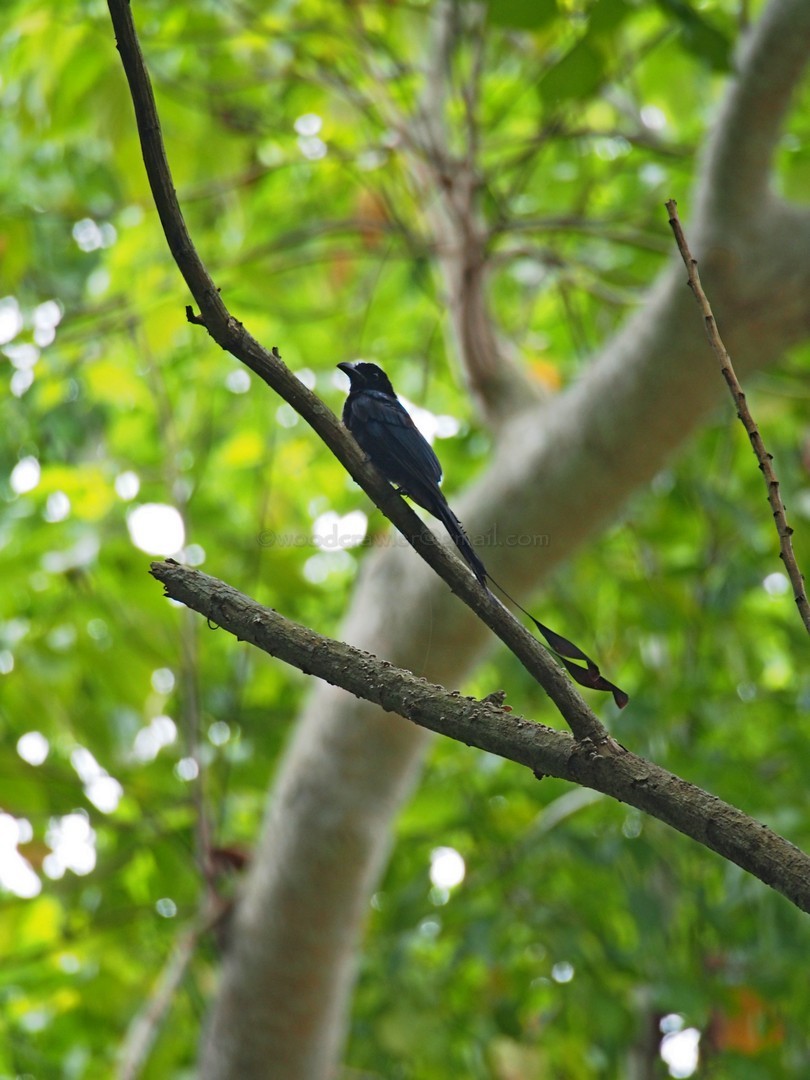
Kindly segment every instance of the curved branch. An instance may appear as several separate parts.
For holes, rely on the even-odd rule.
[[[187,310],[189,321],[204,326],[216,342],[256,373],[312,427],[352,477],[423,558],[448,585],[493,630],[545,689],[578,738],[607,740],[607,731],[546,651],[527,629],[486,589],[479,585],[458,558],[449,556],[434,535],[370,463],[334,414],[283,363],[277,349],[267,350],[230,314],[190,238],[172,181],[151,84],[137,37],[128,0],[108,0],[118,47],[131,91],[147,174],[170,250],[200,310],[200,317]]]
[[[313,675],[432,731],[527,767],[539,777],[549,775],[598,790],[655,817],[743,868],[790,900],[803,911],[810,912],[810,856],[745,813],[615,743],[594,746],[486,702],[458,695],[352,646],[325,637],[266,608],[216,578],[169,560],[151,563],[150,573],[162,583],[168,596],[187,605],[236,636],[309,675]]]
[[[705,361],[705,345],[688,290],[684,289],[682,265],[676,255],[654,286],[644,307],[635,313],[601,351],[582,378],[547,409],[516,418],[496,446],[488,475],[480,478],[472,510],[458,504],[473,531],[485,531],[496,520],[515,532],[553,531],[555,542],[540,572],[533,552],[523,549],[492,552],[493,572],[518,589],[531,589],[550,568],[611,519],[629,492],[649,482],[717,404],[722,393],[712,366]],[[754,178],[770,168],[781,120],[810,58],[810,6],[802,0],[773,0],[753,29],[738,72],[709,139],[705,162],[698,179],[698,211],[691,229],[705,281],[711,284],[714,310],[740,374],[775,363],[788,347],[810,337],[810,259],[810,212],[772,198],[758,198],[763,188]],[[745,111],[764,85],[767,101]],[[743,161],[741,176],[734,179],[724,169],[734,170]],[[494,484],[494,476],[509,476],[508,484]],[[726,197],[731,183],[735,197]]]

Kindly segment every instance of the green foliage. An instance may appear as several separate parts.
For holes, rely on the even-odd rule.
[[[259,599],[327,634],[337,628],[362,553],[317,552],[308,540],[318,515],[369,507],[310,432],[183,317],[187,294],[166,250],[143,171],[132,113],[104,5],[90,0],[71,7],[15,0],[0,37],[0,198],[0,327],[8,327],[0,408],[0,536],[5,564],[0,598],[0,909],[0,1075],[94,1077],[111,1070],[127,1027],[146,1004],[180,936],[194,923],[204,892],[197,860],[202,803],[218,846],[252,845],[272,772],[308,682],[165,602],[126,526],[135,505],[168,503],[182,514],[188,556]],[[724,1077],[803,1075],[809,1060],[802,956],[809,944],[806,920],[763,887],[637,812],[442,741],[398,829],[400,840],[373,908],[346,1062],[370,1075],[407,1078],[624,1075],[629,1055],[668,1013],[699,1028]],[[407,398],[460,420],[460,433],[440,446],[452,490],[483,466],[489,447],[459,389],[425,216],[386,115],[413,106],[421,92],[418,65],[434,8],[429,4],[164,4],[149,0],[133,6],[153,76],[175,180],[192,233],[233,311],[339,408],[335,362],[360,355],[384,362]],[[736,36],[736,2],[491,2],[481,104],[483,209],[493,234],[492,304],[500,324],[551,391],[568,384],[653,278],[669,248],[662,199],[676,194],[686,217],[695,153],[711,120]],[[800,721],[810,704],[803,632],[778,577],[775,538],[753,459],[727,408],[650,490],[638,495],[606,536],[557,575],[542,602],[551,624],[586,642],[634,696],[630,709],[608,718],[620,740],[769,822],[806,848],[808,749]],[[752,396],[796,519],[798,556],[807,566],[806,349],[758,382]],[[218,953],[209,937],[195,950],[144,1076],[186,1076]],[[474,693],[504,685],[520,710],[550,720],[544,698],[511,658],[497,655],[474,678]],[[807,190],[807,110],[798,109],[781,151],[779,183],[788,194]],[[467,861],[464,882],[444,891],[429,882],[431,851],[451,846]],[[65,868],[59,830],[74,829],[75,870]],[[40,892],[24,898],[14,892],[35,873]],[[48,757],[37,761],[31,731],[47,739]],[[30,871],[20,879],[11,831]],[[741,1014],[757,1034],[740,1036]]]

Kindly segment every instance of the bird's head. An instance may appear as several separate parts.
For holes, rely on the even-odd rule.
[[[352,391],[371,390],[381,392],[395,397],[395,392],[387,375],[381,368],[371,362],[360,361],[356,362],[341,362],[336,366],[349,376]]]

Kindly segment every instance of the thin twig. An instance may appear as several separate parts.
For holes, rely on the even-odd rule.
[[[601,792],[646,812],[733,862],[779,892],[804,911],[810,912],[810,856],[738,809],[611,741],[598,747],[504,709],[496,702],[478,701],[429,682],[357,648],[323,636],[264,607],[227,584],[201,572],[168,560],[151,564],[151,574],[163,583],[167,595],[194,609],[229,632],[298,669],[431,730],[530,768],[538,778],[548,774]]]
[[[176,993],[193,957],[201,934],[207,927],[193,926],[178,937],[159,977],[152,994],[130,1024],[121,1051],[119,1063],[116,1073],[117,1080],[136,1080],[145,1066],[160,1030],[171,1008]]]
[[[471,47],[472,51],[469,76],[467,80],[462,79],[461,92],[465,113],[466,143],[465,164],[470,174],[476,174],[478,170],[480,132],[481,128],[478,115],[480,105],[486,48],[486,36],[484,30],[486,10],[470,6],[466,13],[471,25],[466,29],[466,36],[472,39]]]
[[[772,465],[772,455],[767,451],[758,428],[748,407],[747,401],[717,327],[710,304],[700,282],[697,262],[692,256],[677,211],[676,200],[669,200],[665,204],[669,214],[669,221],[688,274],[688,283],[702,312],[710,345],[720,363],[722,374],[729,388],[737,410],[737,414],[747,433],[765,480],[768,500],[772,510],[780,545],[780,555],[794,590],[794,598],[806,630],[810,633],[810,604],[806,593],[804,577],[800,571],[793,548],[791,537],[793,530],[788,523],[784,504],[780,494],[780,486]]]
[[[285,366],[277,349],[267,350],[230,314],[188,233],[173,184],[151,84],[136,33],[128,0],[108,0],[118,48],[130,88],[148,178],[171,253],[201,311],[197,316],[188,308],[189,321],[204,326],[214,340],[258,375],[309,424],[362,489],[438,575],[510,649],[551,698],[577,738],[599,743],[610,740],[606,729],[557,664],[535,638],[490,592],[480,586],[460,560],[445,549],[398,493],[365,458],[356,443],[327,406]]]

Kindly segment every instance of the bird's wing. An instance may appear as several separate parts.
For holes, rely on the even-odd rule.
[[[399,401],[378,391],[366,391],[357,395],[352,405],[353,428],[358,428],[364,434],[357,440],[370,457],[392,481],[415,495],[413,488],[437,486],[442,476],[441,465],[433,450]]]

